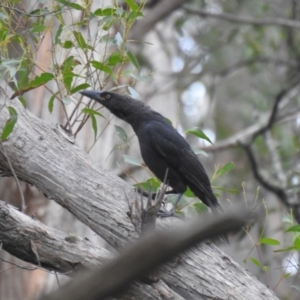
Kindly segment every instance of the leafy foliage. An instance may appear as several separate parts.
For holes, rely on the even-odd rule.
[[[108,82],[113,82],[116,88],[120,79],[125,80],[130,92],[133,97],[137,98],[138,94],[134,88],[135,82],[147,77],[140,73],[140,66],[137,58],[127,47],[129,31],[136,20],[143,16],[142,11],[144,4],[138,4],[133,1],[126,1],[127,8],[109,6],[91,11],[87,3],[76,3],[64,0],[58,0],[52,14],[47,4],[42,4],[40,8],[34,10],[29,13],[24,25],[27,35],[14,33],[11,15],[4,11],[0,23],[1,56],[0,67],[14,84],[15,91],[12,98],[22,95],[41,86],[45,86],[51,94],[48,105],[49,112],[53,113],[54,103],[58,100],[63,107],[71,104],[76,93],[91,86],[95,89],[104,89]],[[52,55],[52,63],[47,70],[41,70],[40,75],[35,75],[35,53],[26,47],[28,39],[32,39],[37,46],[39,42],[39,36],[47,33],[53,21],[58,23],[58,28],[54,36],[54,51],[59,49],[64,57],[60,63],[56,57]],[[98,133],[98,125],[96,116],[103,116],[93,108],[90,103],[86,104],[82,100],[71,110],[63,109],[67,121],[64,127],[68,130],[72,130],[76,135],[83,127],[87,120],[91,119],[96,142]],[[22,49],[20,58],[11,59],[7,50],[10,45],[17,41]],[[68,13],[73,14],[72,10],[81,11],[85,18],[80,22],[69,23],[65,17]],[[82,31],[82,26],[88,26],[91,21],[96,21],[98,29],[96,36],[92,36],[90,32]],[[109,29],[113,26],[118,29],[115,34],[110,34]],[[57,89],[53,89],[53,83],[57,85]],[[51,80],[51,90],[48,85]]]

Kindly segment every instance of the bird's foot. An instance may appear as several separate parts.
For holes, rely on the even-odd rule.
[[[165,218],[170,217],[175,215],[175,211],[173,207],[171,210],[167,210],[165,206],[161,206],[160,210],[158,212],[157,216],[163,218]]]

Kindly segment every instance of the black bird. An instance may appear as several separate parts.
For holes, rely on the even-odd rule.
[[[186,190],[188,186],[198,198],[205,204],[213,209],[217,208],[221,211],[218,201],[213,193],[209,179],[203,166],[187,142],[162,115],[152,109],[144,103],[128,96],[106,91],[94,91],[82,91],[81,94],[95,100],[100,103],[108,109],[117,117],[129,123],[132,127],[138,138],[142,157],[145,163],[154,174],[155,174],[162,182],[168,169],[167,180],[168,185],[172,187],[172,192],[179,194],[174,207],[176,207],[182,195]],[[173,215],[173,211],[169,214]]]

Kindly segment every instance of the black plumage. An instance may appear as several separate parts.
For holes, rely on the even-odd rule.
[[[179,194],[176,203],[175,207],[188,186],[202,202],[213,209],[219,207],[219,203],[213,193],[209,179],[203,166],[187,142],[162,115],[152,109],[144,103],[128,96],[106,91],[82,91],[81,94],[97,101],[111,111],[114,115],[130,124],[138,137],[142,157],[145,163],[154,174],[163,182],[167,169],[168,173],[167,182],[172,188],[174,192]]]

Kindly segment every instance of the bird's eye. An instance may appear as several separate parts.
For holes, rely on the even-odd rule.
[[[109,99],[111,96],[110,95],[106,95],[106,99]]]

